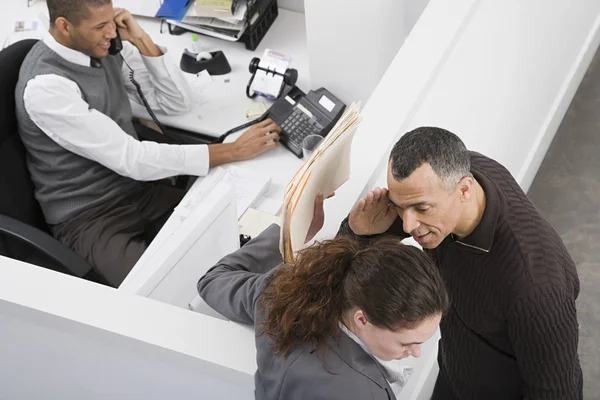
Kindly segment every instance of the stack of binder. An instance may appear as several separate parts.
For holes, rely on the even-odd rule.
[[[304,247],[306,237],[311,224],[314,213],[314,203],[316,195],[321,192],[326,197],[339,188],[350,177],[351,144],[360,120],[360,105],[352,104],[344,113],[332,129],[298,171],[286,187],[281,213],[281,224],[280,249],[285,263],[294,263],[296,252]]]

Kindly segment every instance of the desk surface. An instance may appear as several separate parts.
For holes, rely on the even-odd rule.
[[[254,102],[264,102],[267,106],[271,103],[261,96],[253,100],[247,98],[245,94],[246,85],[251,75],[248,69],[250,61],[253,57],[261,57],[265,49],[270,48],[291,56],[291,66],[299,71],[298,87],[304,90],[309,89],[308,70],[308,61],[306,45],[306,34],[304,22],[304,14],[285,10],[279,10],[279,15],[255,51],[246,50],[242,42],[230,42],[200,35],[199,42],[203,51],[213,51],[222,50],[230,63],[232,70],[229,74],[213,77],[213,84],[197,95],[201,100],[190,113],[182,116],[169,116],[157,113],[158,118],[166,124],[184,129],[206,133],[217,137],[231,128],[246,123],[245,106]],[[169,34],[166,24],[161,35],[159,21],[155,19],[138,17],[140,24],[151,36],[155,42],[168,48],[168,55],[178,66],[184,48],[192,44],[191,32],[176,36]],[[200,81],[195,75],[185,73],[194,89],[199,89],[198,84],[193,81]],[[134,114],[139,117],[147,117],[146,111],[140,106],[135,105]]]
[[[218,77],[213,77],[214,82],[204,92],[196,94],[201,100],[189,114],[175,116],[169,116],[157,113],[159,119],[166,124],[192,131],[201,132],[217,136],[231,128],[245,122],[245,107],[250,103],[260,101],[268,106],[270,102],[262,97],[252,100],[245,97],[245,88],[250,75],[248,71],[248,64],[253,57],[261,57],[264,49],[269,48],[279,51],[292,57],[291,66],[299,71],[298,86],[305,91],[309,90],[308,67],[304,14],[280,9],[278,17],[255,52],[246,50],[244,44],[239,42],[229,42],[200,35],[200,43],[205,51],[223,50],[232,66],[232,73]],[[235,164],[252,170],[261,175],[271,177],[272,183],[268,191],[255,206],[260,210],[274,214],[282,200],[285,186],[296,170],[301,166],[302,162],[282,146],[251,160]],[[159,20],[149,18],[137,17],[138,22],[151,36],[155,42],[168,48],[168,55],[178,64],[184,48],[191,43],[191,33],[186,33],[180,36],[169,35],[166,25],[161,35]],[[4,40],[13,31],[15,20],[36,20],[40,13],[47,15],[47,6],[44,0],[34,0],[29,8],[25,0],[19,0],[11,7],[11,11],[0,14],[0,39]],[[134,115],[141,117],[147,116],[146,110],[134,103]],[[193,87],[197,87],[195,75],[186,74],[191,82]],[[230,136],[226,141],[234,141],[243,131]]]
[[[307,50],[306,45],[306,34],[303,14],[280,9],[278,17],[258,47],[254,52],[246,50],[243,43],[225,41],[201,35],[199,40],[204,51],[223,50],[232,68],[232,72],[226,75],[212,77],[214,81],[208,89],[198,94],[201,100],[189,114],[175,116],[169,116],[157,113],[158,118],[166,124],[192,131],[207,133],[218,136],[231,128],[246,123],[245,106],[253,102],[264,102],[267,108],[271,103],[264,98],[248,99],[245,94],[246,85],[250,76],[248,69],[249,62],[254,57],[261,57],[264,49],[269,48],[279,51],[292,57],[291,66],[299,70],[298,86],[307,91],[309,87]],[[251,160],[235,164],[252,170],[261,175],[271,177],[272,181],[268,191],[256,204],[257,209],[274,214],[281,203],[285,186],[303,162],[282,146]],[[191,43],[191,33],[186,33],[180,36],[169,35],[165,26],[161,35],[159,20],[147,18],[138,18],[142,26],[152,37],[155,42],[168,48],[168,55],[178,64],[184,48]],[[143,107],[135,104],[134,115],[147,118],[147,114]],[[195,75],[186,74],[193,88],[198,87],[193,81],[198,79]],[[231,142],[238,138],[244,131],[230,136],[226,141]]]

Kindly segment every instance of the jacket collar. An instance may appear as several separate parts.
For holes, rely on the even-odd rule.
[[[368,378],[378,386],[387,391],[389,400],[396,399],[393,391],[384,377],[383,367],[378,363],[355,342],[345,334],[341,333],[337,339],[331,337],[326,344],[331,350],[351,368]]]
[[[507,207],[506,203],[500,196],[500,190],[496,184],[486,175],[478,171],[472,171],[473,175],[482,188],[485,194],[486,200],[485,210],[479,223],[470,235],[454,242],[461,245],[466,249],[482,253],[488,253],[491,251],[497,227],[506,214]]]

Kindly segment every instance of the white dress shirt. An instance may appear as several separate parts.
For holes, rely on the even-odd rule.
[[[413,372],[413,368],[405,365],[399,360],[384,361],[371,353],[371,352],[358,336],[357,336],[344,325],[338,321],[338,325],[342,331],[344,333],[355,342],[368,354],[377,362],[382,366],[385,378],[396,397],[399,397],[400,393],[408,381]]]
[[[205,176],[209,171],[209,154],[207,145],[173,145],[137,140],[126,133],[108,116],[90,107],[83,99],[78,85],[67,78],[52,74],[36,76],[28,82],[24,91],[24,104],[27,112],[34,123],[57,144],[74,153],[97,162],[121,175],[140,181],[155,180],[178,175]],[[151,108],[165,113],[180,114],[189,111],[192,101],[191,89],[181,71],[163,55],[159,57],[144,57],[131,43],[125,42],[121,54],[135,72],[135,76]],[[43,39],[45,44],[67,61],[91,68],[89,56],[59,44],[50,34]],[[123,80],[130,99],[141,104],[136,89],[129,79],[130,71],[124,63],[122,71]],[[166,49],[159,47],[162,52],[166,54]]]

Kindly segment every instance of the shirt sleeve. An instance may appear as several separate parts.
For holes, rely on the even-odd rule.
[[[524,384],[523,398],[529,400],[580,399],[581,373],[577,351],[578,341],[578,326],[575,299],[563,289],[549,285],[535,289],[531,294],[519,299],[509,315],[508,322],[508,331]]]
[[[123,80],[130,99],[143,105],[136,88],[130,80],[131,68],[134,72],[134,78],[140,85],[142,91],[151,108],[167,114],[182,114],[190,111],[192,106],[192,91],[182,71],[168,57],[166,48],[158,46],[164,55],[157,57],[148,57],[141,55],[137,49],[128,42],[123,42],[123,49],[121,53],[125,61],[122,67]]]
[[[403,220],[398,216],[394,222],[386,232],[380,234],[370,235],[364,235],[360,236],[355,234],[352,230],[349,225],[349,214],[341,223],[337,233],[335,237],[346,237],[353,238],[357,239],[361,241],[368,241],[377,239],[381,237],[390,235],[397,236],[404,239],[409,237],[410,235],[403,231]]]
[[[24,93],[24,104],[29,117],[45,134],[62,147],[74,153],[97,162],[121,175],[137,180],[155,180],[178,175],[204,176],[209,172],[209,154],[207,145],[173,145],[137,140],[126,133],[114,121],[104,114],[92,108],[83,100],[81,92],[77,84],[69,79],[55,75],[40,75],[28,81]]]

